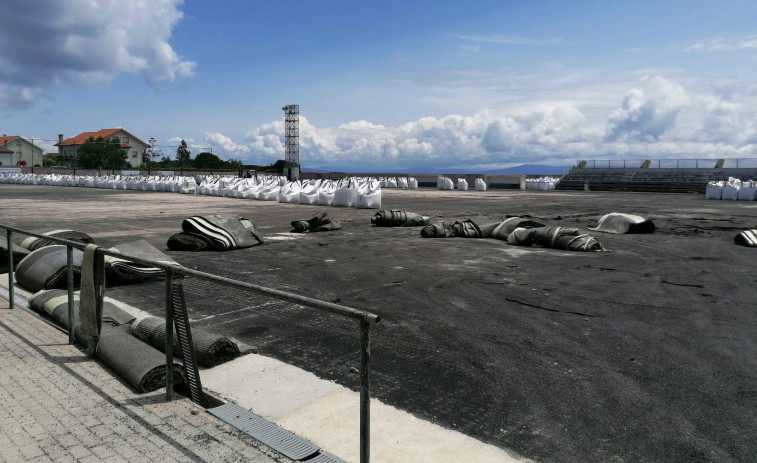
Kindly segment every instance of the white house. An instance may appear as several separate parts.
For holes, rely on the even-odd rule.
[[[23,165],[32,166],[37,165],[42,167],[43,157],[43,149],[35,145],[34,143],[20,136],[13,136],[3,135],[0,139],[0,163],[3,167]]]
[[[96,132],[84,132],[74,137],[63,140],[63,134],[59,135],[59,141],[56,145],[58,148],[58,161],[60,167],[73,168],[76,160],[76,154],[78,147],[84,144],[87,139],[101,137],[106,140],[110,140],[118,138],[121,144],[120,147],[127,151],[127,158],[131,167],[138,167],[145,161],[144,156],[150,145],[146,143],[122,128],[116,128],[112,129],[102,129]]]

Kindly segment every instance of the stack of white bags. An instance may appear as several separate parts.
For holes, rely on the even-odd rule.
[[[706,199],[730,200],[755,201],[757,194],[757,181],[751,180],[744,181],[732,177],[725,181],[712,181],[707,184],[705,195]]]
[[[381,184],[385,181],[389,188],[418,188],[418,181],[413,178],[388,178],[380,180],[372,177],[348,177],[337,180],[323,179],[288,181],[285,177],[274,175],[264,175],[251,178],[240,178],[233,176],[127,176],[117,175],[95,176],[79,176],[52,174],[31,174],[12,173],[0,175],[0,183],[70,186],[130,190],[155,191],[261,200],[267,201],[340,207],[350,207],[376,209],[381,208]]]
[[[454,190],[456,186],[459,191],[465,191],[469,189],[468,181],[464,178],[458,178],[456,183],[451,180],[450,178],[440,174],[437,178],[437,188],[440,190]],[[487,188],[486,183],[482,178],[477,178],[475,182],[475,189],[478,191],[486,191]]]
[[[542,177],[538,178],[529,178],[525,179],[525,190],[554,190],[556,185],[559,181],[559,178],[547,177]]]

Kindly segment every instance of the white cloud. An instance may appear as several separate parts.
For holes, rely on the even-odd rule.
[[[177,146],[183,141],[187,143],[187,145],[193,145],[194,143],[194,139],[190,138],[182,137],[172,137],[167,140],[170,143],[177,145]]]
[[[693,44],[685,48],[685,51],[692,52],[712,53],[721,52],[731,52],[754,49],[757,49],[757,35],[751,35],[746,37],[732,38],[717,37],[706,41]]]
[[[7,107],[23,107],[31,105],[49,90],[58,86],[71,85],[90,86],[105,83],[122,73],[138,74],[153,85],[193,76],[196,63],[182,59],[168,42],[173,28],[183,17],[178,8],[182,0],[155,0],[148,2],[122,2],[114,0],[43,0],[32,2],[25,0],[9,0],[3,3],[4,17],[9,18],[0,30],[0,105]]]
[[[646,77],[642,78],[643,88],[634,88],[628,91],[623,99],[622,106],[614,111],[609,118],[608,136],[609,140],[626,139],[633,139],[641,141],[650,141],[659,140],[667,132],[675,126],[678,113],[686,106],[691,103],[683,87],[658,76],[650,78]]]
[[[223,152],[232,153],[237,153],[241,154],[249,152],[249,147],[245,145],[241,145],[234,142],[228,137],[216,132],[205,132],[204,139],[211,146],[220,148]]]
[[[510,45],[519,45],[532,46],[556,44],[561,43],[563,39],[554,38],[550,39],[538,38],[519,37],[498,35],[490,35],[486,36],[476,35],[471,35],[453,34],[452,37],[463,40],[479,43],[486,43]]]
[[[617,94],[615,106],[603,101],[598,105],[606,109],[602,117],[588,117],[584,102],[566,101],[545,101],[514,105],[506,108],[481,110],[469,115],[451,115],[443,117],[426,117],[398,126],[386,126],[360,120],[329,128],[316,127],[304,116],[300,115],[300,160],[305,168],[331,164],[346,166],[368,165],[410,169],[493,168],[525,163],[570,164],[579,159],[648,159],[742,157],[757,157],[757,88],[737,81],[715,81],[706,91],[689,89],[678,83],[659,76],[643,77],[631,88]],[[284,156],[284,122],[277,121],[249,130],[244,143],[236,143],[220,133],[206,134],[205,140],[221,153],[256,164],[274,162]]]

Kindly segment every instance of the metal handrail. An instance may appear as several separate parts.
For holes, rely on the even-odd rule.
[[[165,270],[166,274],[165,282],[166,336],[166,400],[173,401],[173,325],[169,324],[171,309],[171,284],[176,274],[189,276],[259,294],[276,299],[332,313],[338,315],[359,320],[361,337],[360,346],[361,357],[360,366],[360,463],[370,462],[370,326],[379,322],[381,318],[377,314],[304,296],[187,268],[174,264],[169,264],[126,254],[99,246],[98,253]],[[14,283],[13,279],[14,269],[12,236],[14,232],[55,242],[67,246],[67,276],[69,331],[69,343],[74,343],[73,255],[73,249],[85,250],[86,244],[29,231],[6,225],[0,224],[0,229],[6,229],[8,249],[8,263],[9,301],[10,309],[14,309]]]

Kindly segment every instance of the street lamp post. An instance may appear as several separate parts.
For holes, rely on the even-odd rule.
[[[150,147],[149,150],[147,164],[148,162],[148,177],[150,174],[150,166],[153,161],[155,155],[154,151],[154,147],[156,142],[156,138],[152,137],[149,139],[149,143]]]

